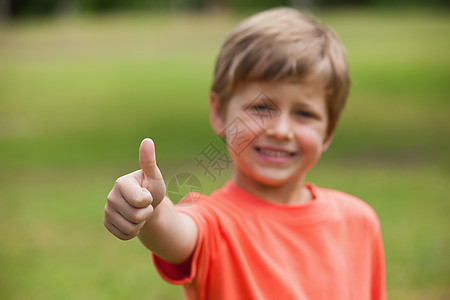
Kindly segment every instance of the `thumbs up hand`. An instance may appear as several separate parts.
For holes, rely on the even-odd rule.
[[[147,138],[142,141],[139,152],[139,162],[141,167],[142,175],[142,179],[141,186],[146,189],[151,193],[152,197],[152,205],[155,209],[162,200],[166,193],[166,189],[164,181],[160,171],[156,164],[155,148],[154,144],[152,140]]]
[[[138,235],[140,231],[152,215],[154,210],[163,199],[166,192],[164,181],[160,171],[156,164],[155,148],[152,140],[148,139],[144,139],[141,144],[139,152],[139,159],[141,170],[128,174],[117,179],[114,186],[108,196],[107,200],[103,222],[106,228],[115,236],[123,240],[128,240]]]

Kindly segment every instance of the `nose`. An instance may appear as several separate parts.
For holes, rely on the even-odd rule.
[[[283,140],[291,140],[294,138],[294,134],[292,130],[290,121],[289,117],[286,113],[282,113],[276,116],[275,116],[270,120],[266,126],[266,133],[267,135],[276,139]]]

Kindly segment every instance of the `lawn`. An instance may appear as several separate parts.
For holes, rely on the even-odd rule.
[[[117,177],[138,168],[137,151],[141,139],[148,136],[155,140],[159,165],[167,181],[182,172],[193,173],[200,179],[204,193],[208,193],[226,180],[228,171],[214,179],[194,164],[194,158],[211,142],[221,145],[208,126],[207,98],[215,56],[225,35],[242,17],[221,15],[131,14],[96,17],[74,17],[52,20],[38,20],[2,25],[0,31],[0,299],[182,299],[181,289],[164,283],[153,270],[148,254],[138,241],[120,242],[103,229],[102,218],[106,195]],[[380,11],[342,10],[316,12],[318,17],[338,32],[347,49],[353,84],[348,104],[331,147],[308,179],[318,185],[340,189],[360,197],[372,205],[381,219],[386,253],[389,299],[450,299],[449,220],[450,144],[450,84],[450,20],[448,12],[422,11]]]

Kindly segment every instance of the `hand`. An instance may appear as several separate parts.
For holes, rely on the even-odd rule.
[[[163,178],[159,169],[156,164],[155,149],[153,141],[149,139],[144,139],[140,145],[139,158],[141,169],[132,173],[128,174],[117,179],[114,186],[108,196],[107,200],[103,222],[106,228],[116,237],[123,240],[128,240],[138,235],[141,229],[151,217],[155,209],[165,196],[166,190]]]

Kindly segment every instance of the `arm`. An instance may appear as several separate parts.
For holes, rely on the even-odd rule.
[[[175,264],[183,262],[191,255],[195,248],[197,241],[198,234],[196,225],[192,219],[187,215],[176,212],[173,204],[169,198],[165,197],[155,210],[152,216],[140,231],[139,236],[140,241],[152,252],[167,262]]]
[[[128,240],[138,236],[142,243],[151,251],[163,259],[171,263],[180,263],[187,259],[194,250],[197,240],[197,229],[194,221],[187,216],[176,212],[173,204],[165,195],[165,185],[160,171],[156,164],[155,152],[153,142],[146,138],[141,144],[138,158],[142,169],[118,178],[107,198],[103,222],[106,228],[115,236],[123,240]]]

